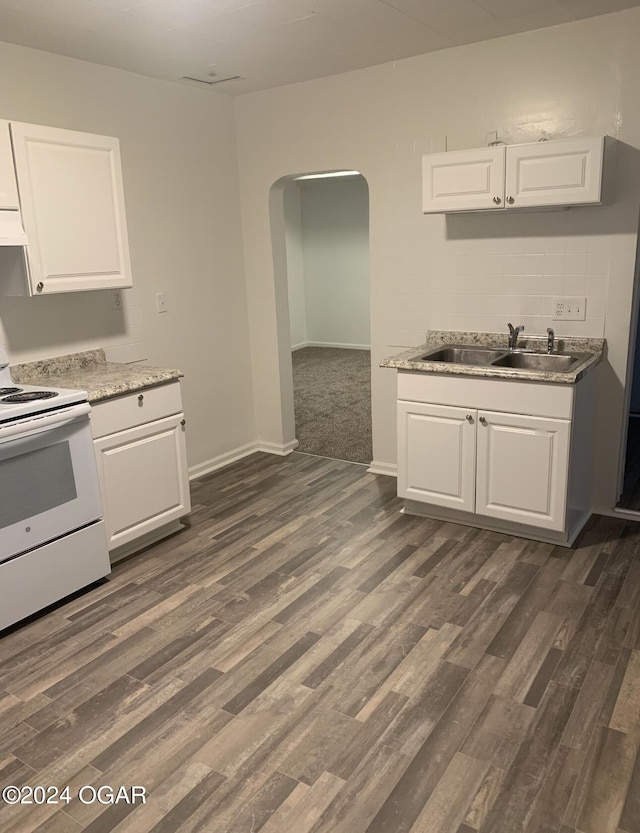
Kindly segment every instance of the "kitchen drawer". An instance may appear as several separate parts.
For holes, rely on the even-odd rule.
[[[555,384],[483,377],[470,377],[421,372],[398,371],[398,400],[436,404],[561,419],[572,419],[574,386],[566,384]]]
[[[92,434],[95,439],[182,412],[180,382],[173,383],[147,388],[93,404],[91,415]]]

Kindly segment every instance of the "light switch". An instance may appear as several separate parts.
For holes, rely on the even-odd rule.
[[[166,297],[164,293],[156,293],[156,304],[158,313],[163,313],[167,311]]]

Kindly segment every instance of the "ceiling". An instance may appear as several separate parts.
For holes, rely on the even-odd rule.
[[[640,0],[0,0],[0,40],[128,70],[141,74],[206,88],[234,95],[317,78],[450,47],[549,26],[640,5]],[[180,80],[187,76],[198,80]]]

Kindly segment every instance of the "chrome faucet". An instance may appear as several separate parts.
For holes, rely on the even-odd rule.
[[[508,322],[509,334],[509,342],[508,340],[509,349],[512,350],[516,349],[518,337],[519,333],[524,330],[524,325],[519,325],[514,328],[512,324]]]
[[[554,336],[555,336],[553,328],[547,328],[548,339],[547,344],[547,353],[550,354],[553,352],[554,346]]]

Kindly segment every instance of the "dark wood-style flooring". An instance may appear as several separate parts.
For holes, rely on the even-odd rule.
[[[110,580],[4,634],[0,641],[0,785],[69,785],[73,796],[81,785],[143,785],[149,793],[146,805],[62,804],[0,807],[1,833],[173,833],[575,833],[640,833],[640,525],[596,517],[572,550],[400,514],[394,479],[369,475],[363,466],[293,453],[288,459],[259,454],[194,483],[191,528],[116,567]]]

